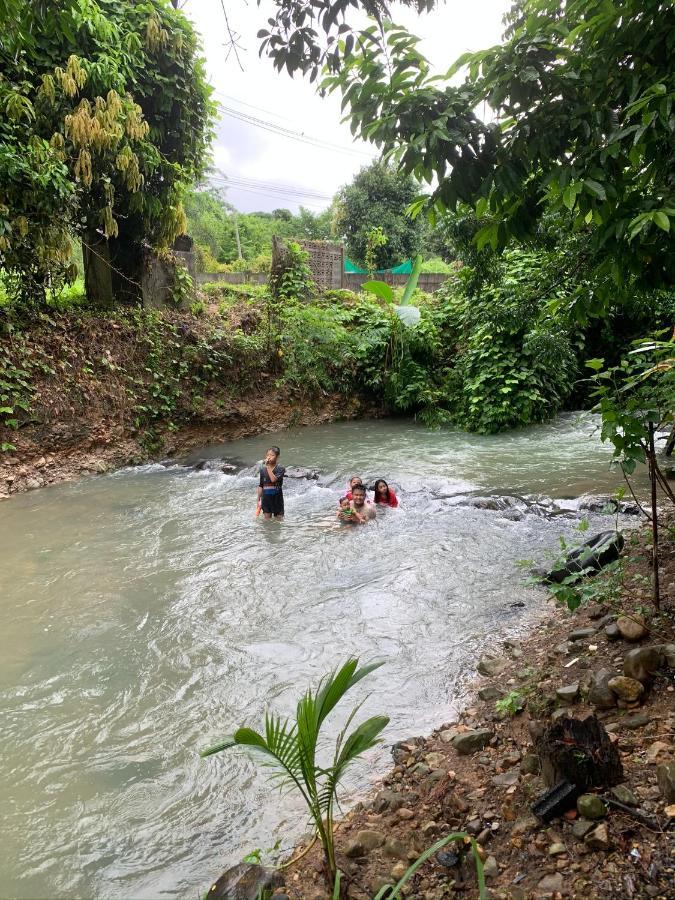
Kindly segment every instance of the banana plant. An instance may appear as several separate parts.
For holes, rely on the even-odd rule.
[[[419,308],[410,304],[411,299],[418,282],[424,257],[420,254],[415,259],[412,271],[406,283],[400,305],[394,305],[394,311],[404,325],[411,327],[419,323],[421,316]],[[394,292],[392,287],[384,281],[378,280],[372,280],[364,283],[361,288],[375,295],[389,303],[394,303]]]
[[[350,658],[344,664],[321,680],[316,691],[308,690],[298,702],[295,721],[266,713],[264,734],[244,726],[235,733],[201,752],[203,758],[237,746],[247,747],[263,755],[266,764],[274,770],[272,776],[281,786],[295,787],[304,799],[322,845],[330,883],[334,885],[337,875],[334,842],[334,818],[338,787],[350,765],[365,752],[381,742],[379,736],[390,720],[386,716],[376,716],[365,720],[347,735],[361,704],[352,710],[336,742],[332,764],[323,767],[316,759],[321,729],[327,717],[348,691],[369,674],[381,666],[383,662],[376,662],[360,667],[358,658]]]

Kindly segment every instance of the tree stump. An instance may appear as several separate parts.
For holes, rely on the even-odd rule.
[[[582,793],[593,787],[608,787],[623,782],[623,770],[618,750],[611,741],[604,727],[594,715],[582,720],[564,717],[546,729],[535,745],[541,764],[542,777],[547,785],[554,786],[565,780],[573,785]]]

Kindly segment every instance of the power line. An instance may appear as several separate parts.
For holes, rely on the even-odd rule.
[[[267,121],[238,110],[219,104],[219,109],[227,115],[242,122],[280,136],[285,137],[315,148],[350,155],[357,155],[370,159],[374,159],[372,155],[355,148],[349,148],[327,142],[301,132],[294,131],[272,122]]]
[[[237,185],[230,185],[234,190],[247,192],[277,200],[282,200],[296,202],[300,205],[313,208],[320,211],[324,210],[326,207],[314,200],[305,200],[300,196],[293,196],[286,194],[276,194],[268,190],[259,190],[254,188]]]
[[[224,176],[211,176],[211,181],[220,181],[227,185],[234,186],[245,186],[269,190],[278,193],[286,193],[293,195],[311,198],[319,200],[333,200],[332,195],[327,195],[311,189],[305,189],[300,186],[259,180],[238,175]]]

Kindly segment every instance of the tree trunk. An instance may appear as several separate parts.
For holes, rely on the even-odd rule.
[[[659,563],[658,536],[657,495],[657,481],[655,445],[654,436],[654,423],[649,422],[649,431],[648,461],[651,492],[652,543],[653,587],[653,603],[658,610],[660,606]]]
[[[88,302],[92,305],[112,308],[114,301],[112,271],[110,263],[110,249],[108,241],[97,232],[91,230],[86,232],[82,242],[84,269],[85,289]]]

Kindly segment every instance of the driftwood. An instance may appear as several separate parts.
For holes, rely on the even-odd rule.
[[[547,786],[553,786],[565,781],[582,793],[593,787],[610,787],[623,781],[623,769],[617,748],[611,741],[604,727],[594,715],[582,720],[564,717],[545,730],[536,743],[536,749],[540,760],[542,776]]]

